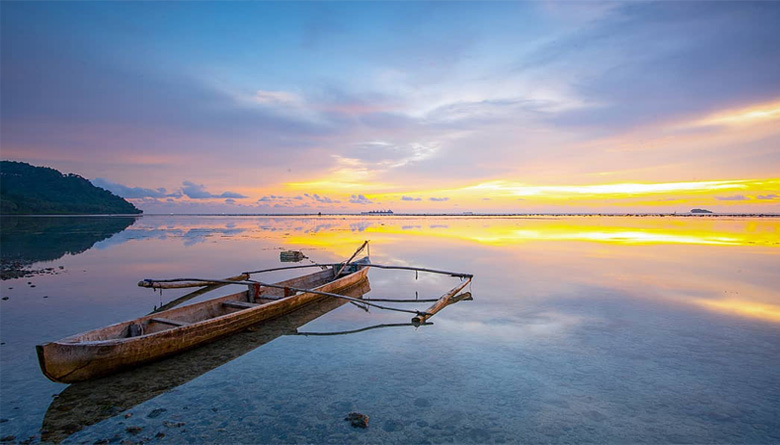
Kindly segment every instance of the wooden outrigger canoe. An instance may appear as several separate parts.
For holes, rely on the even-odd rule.
[[[41,427],[41,441],[45,443],[60,443],[75,432],[126,411],[161,394],[169,391],[221,366],[284,335],[299,335],[299,328],[337,308],[347,304],[349,300],[336,298],[323,298],[285,315],[253,326],[235,334],[223,338],[168,359],[164,359],[135,369],[131,372],[119,373],[94,380],[76,383],[68,386],[53,399],[43,419]],[[360,298],[371,290],[368,279],[364,279],[339,292],[343,295],[353,298]]]
[[[143,317],[75,335],[53,342],[36,346],[40,366],[43,373],[53,381],[67,383],[82,381],[107,375],[166,357],[240,331],[259,322],[283,315],[311,302],[327,297],[326,293],[334,293],[352,286],[366,278],[369,262],[367,257],[358,261],[342,263],[314,273],[268,285],[255,285],[244,291],[187,306],[154,313]],[[290,289],[305,289],[297,293]]]

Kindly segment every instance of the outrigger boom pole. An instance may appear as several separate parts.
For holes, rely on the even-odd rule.
[[[157,280],[147,279],[138,282],[139,287],[160,289],[194,287],[200,287],[212,284],[222,283],[227,284],[225,279],[176,278],[172,279]],[[371,267],[383,269],[398,270],[406,270],[441,274],[461,278],[472,278],[473,274],[462,273],[407,266],[384,265],[376,264],[361,264],[361,267]],[[316,267],[336,267],[341,266],[345,263],[334,263],[330,264],[316,264],[289,266],[252,271],[243,272],[240,276],[277,271],[298,269]],[[235,284],[241,284],[241,281],[237,281],[230,280]]]
[[[461,278],[463,281],[440,298],[430,307],[425,311],[410,310],[379,305],[364,299],[355,298],[333,293],[317,291],[312,289],[304,289],[261,282],[248,279],[253,274],[284,270],[299,269],[313,267],[333,267],[337,276],[366,245],[366,241],[347,262],[328,264],[317,264],[290,266],[245,272],[238,276],[224,279],[176,278],[177,279],[156,280],[146,279],[139,282],[138,286],[147,288],[162,289],[213,286],[219,286],[231,284],[247,285],[254,286],[258,285],[273,288],[285,289],[286,293],[290,291],[299,292],[305,292],[344,299],[352,301],[382,309],[414,314],[413,323],[424,323],[437,312],[449,304],[461,299],[455,296],[472,281],[473,274],[462,273],[407,266],[402,266],[371,264],[361,264],[360,267],[371,267],[394,270],[406,270],[441,274]]]

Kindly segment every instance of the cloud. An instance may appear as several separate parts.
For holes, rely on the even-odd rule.
[[[314,194],[312,195],[311,195],[317,202],[330,204],[336,202],[331,199],[327,197],[318,195],[319,194]]]
[[[201,199],[224,198],[239,198],[237,199],[247,198],[247,196],[238,193],[227,191],[220,194],[214,194],[205,190],[205,186],[201,184],[196,184],[189,181],[184,181],[183,183],[182,192],[191,199]]]
[[[235,199],[231,198],[228,198],[227,200],[226,198],[224,202],[227,204],[234,204],[236,203]]]
[[[515,121],[520,117],[528,117],[537,116],[547,113],[552,113],[579,109],[588,105],[577,98],[568,97],[560,91],[549,91],[545,93],[535,92],[540,97],[508,97],[488,99],[483,99],[476,101],[461,101],[444,104],[430,111],[426,116],[428,120],[443,124],[474,127],[481,124],[486,124],[504,121]]]
[[[100,175],[128,183],[178,185],[186,176],[209,183],[205,171],[234,172],[235,182],[210,191],[194,183],[185,190],[198,204],[219,206],[234,193],[224,189],[298,194],[281,185],[293,179],[299,183],[313,182],[326,171],[346,187],[314,186],[298,188],[332,195],[289,197],[264,196],[255,203],[260,209],[273,204],[327,206],[335,195],[347,202],[351,193],[391,193],[402,202],[429,201],[419,190],[441,190],[442,174],[464,184],[513,177],[544,183],[563,177],[574,183],[588,183],[576,173],[617,172],[642,166],[671,181],[690,172],[658,167],[683,164],[683,155],[666,156],[650,147],[674,139],[662,134],[646,143],[632,133],[610,134],[639,122],[651,126],[750,103],[751,95],[768,99],[780,93],[777,22],[779,9],[772,3],[622,2],[554,5],[553,19],[566,12],[578,25],[554,23],[538,14],[544,3],[491,3],[489,8],[463,2],[446,9],[434,3],[331,5],[330,21],[304,8],[251,2],[214,11],[235,29],[230,60],[225,59],[213,37],[194,22],[167,15],[153,24],[144,19],[155,8],[139,5],[139,14],[126,14],[127,27],[112,27],[115,12],[89,1],[56,8],[45,3],[11,2],[5,8],[2,67],[3,149],[42,160],[84,162],[87,176]],[[740,151],[742,171],[715,171],[730,155],[715,160],[703,143],[695,157],[685,152],[685,162],[713,158],[700,177],[764,177],[747,171],[749,161],[768,169],[773,141],[757,141],[757,149]],[[609,163],[598,162],[607,147],[592,138],[613,136],[628,147],[648,146],[646,157],[609,153]],[[255,56],[257,42],[274,41],[274,54],[286,56],[291,63],[272,64]],[[154,45],[154,36],[173,26],[189,38],[163,46]],[[166,198],[167,189],[128,188],[119,195]],[[280,20],[280,27],[257,27],[252,16]],[[750,197],[771,191],[730,190]],[[510,26],[519,16],[535,26]],[[111,44],[91,45],[96,34]],[[643,173],[637,180],[652,181],[655,173]],[[204,49],[193,60],[189,46]],[[309,16],[310,36],[301,22]],[[166,183],[172,171],[185,172]],[[365,34],[367,22],[376,32]]]
[[[131,199],[152,198],[178,198],[182,196],[181,192],[168,193],[165,188],[160,188],[154,189],[138,187],[130,187],[109,181],[103,178],[96,178],[91,181],[93,185],[107,190],[123,198]]]
[[[750,199],[743,195],[733,195],[731,196],[716,196],[715,199],[723,201],[744,201]]]
[[[432,197],[428,199],[431,201],[438,202],[450,201],[449,200],[451,199],[448,197]]]
[[[257,203],[268,205],[271,203],[275,203],[272,207],[279,208],[308,208],[312,206],[317,206],[317,204],[339,204],[341,201],[325,196],[314,193],[305,193],[302,195],[298,195],[289,197],[281,195],[269,195],[258,198]]]
[[[438,141],[418,142],[414,141],[406,143],[392,143],[384,141],[371,141],[357,144],[350,148],[342,154],[332,155],[337,163],[354,171],[377,171],[382,172],[392,169],[396,169],[418,163],[434,156],[441,149],[441,145]]]
[[[304,102],[298,95],[292,93],[281,91],[269,91],[257,90],[253,97],[254,101],[261,104],[270,104],[274,105],[279,104],[299,106]]]
[[[756,196],[756,199],[763,200],[774,200],[780,198],[777,194],[769,194],[765,195],[760,195]]]
[[[574,94],[584,101],[598,106],[563,114],[555,118],[555,123],[575,126],[592,125],[618,127],[628,127],[654,120],[694,114],[719,108],[723,104],[747,103],[780,95],[780,85],[776,82],[780,73],[780,53],[773,50],[780,41],[780,35],[773,31],[780,17],[780,10],[773,4],[747,4],[735,2],[704,3],[700,2],[625,2],[602,20],[597,20],[538,47],[536,51],[523,57],[517,69],[520,74],[533,71],[550,73],[564,83],[571,86]],[[644,92],[638,101],[637,91]],[[566,66],[573,69],[562,71]]]
[[[349,201],[350,203],[359,204],[371,204],[374,202],[372,201],[361,194],[356,195],[352,194],[350,199]]]

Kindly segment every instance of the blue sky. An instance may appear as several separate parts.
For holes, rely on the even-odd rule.
[[[756,197],[775,195],[780,168],[779,108],[780,96],[780,2],[519,2],[2,2],[2,157],[75,172],[130,198],[146,211],[351,211],[381,207],[421,211],[525,211],[681,209],[703,201],[727,210],[778,210],[778,201]],[[595,196],[574,203],[563,187],[638,182],[649,184],[743,180],[734,189],[701,189],[694,197],[673,191],[662,197]]]

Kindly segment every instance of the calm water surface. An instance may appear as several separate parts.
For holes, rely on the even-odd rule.
[[[48,273],[0,282],[0,437],[82,443],[101,441],[292,443],[541,443],[591,442],[608,443],[780,443],[780,222],[777,218],[429,217],[283,217],[147,216],[140,218],[2,218],[2,256],[33,269],[53,268]],[[185,293],[177,290],[157,293],[135,286],[142,278],[227,277],[242,271],[279,266],[281,250],[300,249],[314,262],[336,262],[349,256],[363,240],[369,240],[373,263],[407,265],[474,273],[473,300],[454,304],[432,318],[433,325],[385,327],[351,334],[322,336],[297,334],[349,331],[381,324],[408,323],[408,315],[330,302],[176,358],[92,383],[69,386],[50,382],[39,372],[34,345],[139,316]],[[374,269],[369,274],[370,289],[361,289],[370,298],[435,298],[458,283],[453,277]],[[368,429],[355,429],[342,419],[353,410],[371,416]],[[278,279],[290,274],[279,272],[261,279]]]

